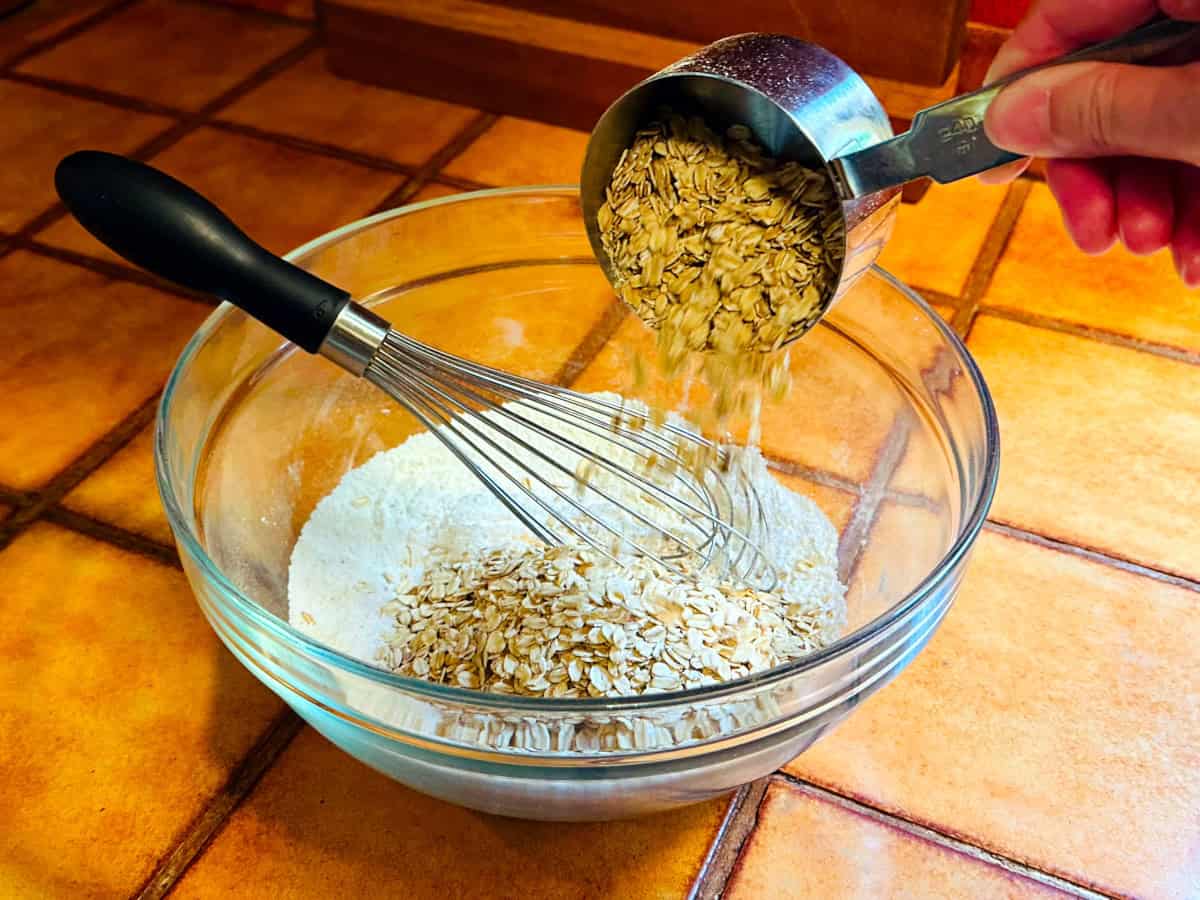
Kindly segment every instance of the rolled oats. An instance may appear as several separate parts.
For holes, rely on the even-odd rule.
[[[779,162],[766,155],[745,125],[735,125],[719,136],[700,119],[665,113],[661,120],[641,129],[616,166],[597,220],[619,295],[658,336],[660,366],[667,375],[678,374],[690,355],[704,351],[700,373],[714,393],[713,411],[719,427],[732,413],[747,414],[763,390],[778,398],[788,390],[787,355],[776,352],[819,319],[834,292],[844,250],[844,227],[837,199],[825,174],[794,162]]]
[[[620,567],[585,547],[529,545],[470,555],[432,567],[418,583],[397,596],[384,610],[395,622],[378,660],[391,671],[442,683],[509,694],[563,698],[626,696],[713,684],[767,669],[826,645],[841,625],[827,603],[786,598],[782,595],[678,574],[643,557]]]

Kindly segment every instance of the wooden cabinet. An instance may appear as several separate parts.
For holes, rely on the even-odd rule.
[[[332,69],[344,77],[404,89],[496,111],[589,129],[611,100],[642,78],[716,38],[747,31],[785,32],[815,41],[833,50],[873,81],[894,116],[905,119],[912,111],[951,93],[970,0],[739,0],[733,3],[682,0],[317,0],[318,16],[325,33]]]

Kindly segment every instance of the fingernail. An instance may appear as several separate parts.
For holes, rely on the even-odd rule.
[[[1184,282],[1187,287],[1193,289],[1200,288],[1200,256],[1193,255],[1190,259],[1185,261],[1181,268],[1181,275]]]
[[[1200,252],[1182,253],[1177,246],[1173,251],[1174,263],[1181,279],[1187,287],[1191,289],[1200,288]]]
[[[1025,156],[1045,155],[1049,152],[1051,137],[1049,112],[1050,94],[1047,89],[1032,85],[1017,83],[1003,90],[992,103],[985,118],[985,131],[990,141],[1003,149]]]

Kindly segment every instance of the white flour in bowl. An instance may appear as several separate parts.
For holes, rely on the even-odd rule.
[[[289,619],[293,625],[329,646],[376,665],[394,639],[397,626],[394,601],[421,588],[423,579],[448,563],[528,546],[532,540],[528,531],[487,488],[430,433],[420,433],[347,473],[335,489],[318,503],[293,549],[289,574]],[[837,579],[837,532],[814,502],[781,486],[756,450],[737,451],[737,466],[758,495],[770,543],[763,548],[780,574],[779,590],[795,608],[804,608],[807,651],[825,645],[839,637],[845,625],[844,588]],[[600,438],[581,432],[570,436],[597,451],[612,452]],[[626,503],[645,503],[634,490],[612,485]],[[595,395],[619,403],[617,395]],[[554,444],[543,443],[547,452],[554,452]],[[641,407],[626,400],[627,409]]]

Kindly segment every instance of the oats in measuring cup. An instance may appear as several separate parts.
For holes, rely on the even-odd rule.
[[[812,324],[835,285],[844,243],[841,213],[827,175],[794,162],[780,163],[765,154],[744,125],[731,126],[722,138],[699,119],[672,115],[641,130],[616,166],[598,217],[604,248],[613,264],[622,298],[647,324],[664,334],[669,359],[696,349],[773,351]]]

